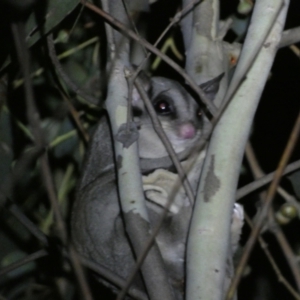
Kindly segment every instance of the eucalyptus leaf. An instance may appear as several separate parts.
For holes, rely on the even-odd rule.
[[[66,0],[62,1],[58,0],[51,0],[47,1],[39,1],[34,10],[31,14],[26,24],[26,39],[28,47],[30,47],[34,44],[43,36],[48,33],[63,20],[66,16],[72,12],[79,3],[79,0]]]

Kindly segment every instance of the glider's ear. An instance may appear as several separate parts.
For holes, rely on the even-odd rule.
[[[200,87],[201,88],[202,88],[209,100],[213,101],[219,89],[220,83],[224,75],[224,73],[223,73],[218,76],[208,81],[201,84]]]

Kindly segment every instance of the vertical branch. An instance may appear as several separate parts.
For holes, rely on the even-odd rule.
[[[218,35],[219,35],[219,1],[217,0],[202,1],[182,22],[182,29],[186,52],[186,71],[198,85],[215,77],[222,73],[225,73],[225,80],[222,80],[218,93],[214,101],[214,105],[219,108],[221,100],[224,96],[227,86],[227,77],[230,63],[225,52],[225,44]],[[202,271],[191,273],[189,268],[193,263],[193,258],[189,258],[189,253],[187,253],[187,283],[186,288],[190,290],[191,283],[197,285],[199,281],[199,275],[202,276],[202,280],[207,281],[204,278],[207,274]],[[194,299],[198,293],[193,294],[193,297],[187,290],[187,297],[191,297],[190,299]],[[189,241],[195,238],[192,233],[189,237]],[[184,5],[187,5],[188,0],[183,0]],[[204,300],[209,298],[203,297]],[[212,291],[211,296],[214,294]]]
[[[187,259],[187,300],[198,298],[205,299],[222,299],[224,295],[224,282],[226,266],[226,261],[229,251],[229,243],[231,219],[235,197],[236,187],[245,146],[247,141],[253,117],[274,59],[284,23],[289,2],[285,0],[285,4],[282,8],[282,1],[261,1],[256,3],[252,17],[252,22],[239,60],[244,63],[243,59],[249,57],[248,52],[257,46],[260,50],[245,79],[236,92],[216,127],[212,136],[204,164],[193,216],[188,244]],[[256,44],[256,37],[268,35],[263,47]],[[273,19],[277,21],[272,27]]]
[[[125,222],[125,227],[128,234],[136,255],[139,256],[143,250],[145,243],[149,237],[151,232],[148,214],[145,203],[142,184],[137,143],[137,137],[138,132],[132,121],[127,122],[128,89],[123,67],[129,66],[129,40],[114,30],[112,36],[109,32],[106,37],[109,39],[108,44],[111,50],[118,48],[119,51],[115,54],[114,60],[110,62],[113,66],[111,71],[106,102],[106,106],[110,119],[114,140],[114,144],[118,173],[118,184],[121,206]],[[147,257],[142,267],[142,273],[150,299],[172,299],[171,292],[161,255],[156,244],[154,244]],[[128,20],[123,6],[120,1],[111,1],[102,6],[109,8],[109,13],[124,23],[128,25]],[[119,297],[123,298],[123,292]]]

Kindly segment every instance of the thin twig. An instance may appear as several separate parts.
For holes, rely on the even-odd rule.
[[[297,48],[297,46],[293,44],[294,45],[289,46],[290,50],[299,58],[300,58],[300,50],[298,46]]]
[[[30,262],[34,261],[38,259],[46,256],[49,255],[48,251],[44,249],[40,250],[39,250],[34,253],[29,255],[24,258],[21,259],[16,262],[13,263],[8,266],[1,269],[0,272],[0,277],[15,269],[16,269]]]
[[[246,146],[246,156],[253,174],[256,180],[261,178],[265,176],[266,175],[261,168],[258,162],[255,154],[251,144],[249,141]],[[284,200],[292,205],[297,209],[299,217],[300,215],[300,206],[296,199],[280,186],[277,187],[277,192]],[[261,194],[263,198],[262,201],[263,202],[266,195]]]
[[[248,184],[237,190],[236,199],[237,201],[249,194],[266,185],[272,181],[274,177],[276,171],[275,171],[268,174],[263,177]],[[298,160],[286,166],[284,170],[282,175],[286,175],[300,169],[300,160]]]
[[[253,174],[255,179],[258,179],[264,176],[265,176],[257,160],[256,156],[252,147],[251,143],[248,141],[245,152],[246,156],[247,159],[250,166],[250,168]]]
[[[244,251],[237,267],[235,275],[231,283],[226,299],[232,299],[235,291],[240,281],[242,274],[254,245],[259,234],[261,228],[269,210],[271,204],[276,192],[277,187],[283,174],[284,169],[291,155],[297,141],[300,129],[300,113],[299,113],[293,129],[290,136],[289,140],[283,154],[278,166],[271,184],[268,190],[264,205],[261,211],[256,220],[255,225],[247,242],[245,246]]]
[[[277,239],[278,242],[286,258],[294,277],[294,279],[298,288],[299,293],[300,291],[300,272],[299,263],[297,258],[292,249],[281,228],[276,221],[274,217],[274,213],[272,208],[271,208],[268,215],[269,217],[270,228],[273,233]]]
[[[87,131],[80,120],[79,115],[77,111],[74,107],[69,98],[58,88],[59,92],[61,96],[67,104],[69,110],[76,125],[84,140],[85,144],[87,144],[88,143],[90,138],[88,133]]]
[[[92,295],[88,283],[87,285],[87,281],[83,267],[80,260],[79,256],[71,243],[68,248],[69,257],[73,267],[75,275],[81,289],[81,292],[85,300],[92,300]]]

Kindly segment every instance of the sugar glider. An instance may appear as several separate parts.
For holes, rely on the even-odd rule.
[[[83,173],[78,188],[77,195],[72,214],[72,239],[79,253],[108,268],[123,278],[127,278],[134,265],[134,257],[125,229],[120,209],[116,179],[116,172],[111,134],[108,119],[105,115],[100,121],[92,139],[86,158]],[[184,163],[189,157],[193,148],[199,140],[203,132],[207,127],[208,121],[197,103],[182,85],[176,81],[162,77],[155,77],[149,78],[144,75],[139,75],[145,87],[164,130],[180,160]],[[151,223],[155,224],[165,204],[172,185],[176,180],[177,174],[172,171],[172,163],[164,146],[155,132],[149,115],[137,91],[133,91],[133,115],[139,131],[138,145],[146,199]],[[156,239],[167,269],[176,299],[183,299],[185,274],[184,267],[187,234],[192,212],[192,208],[183,191],[177,195],[166,219]],[[217,93],[221,76],[219,76],[201,85],[208,98],[213,99]],[[199,161],[188,176],[195,193],[201,169],[202,161]],[[135,287],[145,290],[142,281],[139,277],[134,283]],[[241,226],[237,226],[239,231]]]

